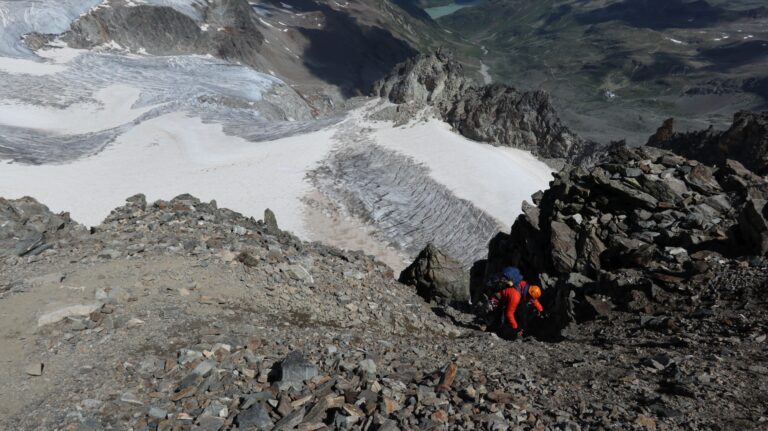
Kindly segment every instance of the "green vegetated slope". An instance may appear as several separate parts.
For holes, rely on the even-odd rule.
[[[666,0],[624,1],[596,0],[489,0],[479,5],[461,10],[438,20],[444,27],[487,49],[482,61],[489,66],[494,78],[522,88],[542,88],[553,94],[554,101],[570,125],[586,137],[602,140],[626,138],[633,142],[642,142],[666,117],[675,116],[683,127],[704,127],[710,124],[722,125],[728,123],[735,110],[764,108],[768,99],[768,9],[763,1],[753,0],[703,1]]]

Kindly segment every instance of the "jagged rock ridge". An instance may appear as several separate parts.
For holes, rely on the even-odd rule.
[[[503,84],[493,84],[480,87],[464,76],[463,69],[450,52],[440,50],[431,54],[423,54],[397,66],[390,75],[375,84],[372,91],[374,95],[385,98],[408,109],[416,110],[429,106],[434,107],[443,119],[452,125],[464,136],[473,139],[527,150],[545,159],[564,159],[573,163],[584,163],[592,158],[596,150],[596,144],[582,140],[562,124],[549,100],[549,96],[543,92],[524,92]]]
[[[598,293],[608,296],[624,309],[649,312],[656,307],[652,304],[679,301],[698,293],[703,285],[718,273],[715,267],[731,258],[745,258],[767,255],[768,249],[768,181],[750,172],[737,162],[729,160],[716,169],[650,146],[632,149],[616,144],[593,169],[568,168],[558,174],[550,189],[536,198],[536,206],[524,204],[524,212],[515,223],[510,234],[499,234],[490,244],[486,270],[489,275],[507,265],[520,266],[528,277],[541,280],[545,286],[572,287],[582,294]]]
[[[727,159],[733,159],[739,161],[747,168],[760,175],[768,175],[768,112],[740,112],[735,114],[732,126],[727,131],[716,131],[711,126],[708,130],[683,133],[674,131],[674,119],[667,120],[649,140],[648,145],[669,150],[688,158],[694,159],[709,165],[716,165],[721,164]]]

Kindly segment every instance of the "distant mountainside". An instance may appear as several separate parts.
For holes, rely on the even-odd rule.
[[[132,52],[156,55],[176,55],[195,54],[208,55],[249,66],[260,71],[268,72],[299,88],[309,100],[317,97],[317,93],[328,95],[330,86],[338,89],[340,99],[367,93],[372,83],[381,78],[397,64],[417,54],[419,50],[429,50],[444,43],[446,35],[423,10],[408,1],[398,0],[352,1],[344,4],[323,0],[267,0],[252,4],[242,0],[218,0],[207,2],[151,2],[139,4],[125,0],[112,0],[90,10],[73,23],[64,38],[70,46],[87,49],[115,44]],[[39,37],[27,38],[31,45],[43,45],[46,40]]]
[[[768,105],[768,10],[764,1],[752,0],[721,1],[653,0],[642,1],[616,0],[559,1],[549,0],[488,0],[440,18],[438,22],[450,31],[465,37],[488,52],[481,58],[495,79],[524,89],[548,91],[569,126],[584,137],[604,141],[627,138],[633,143],[642,143],[666,117],[675,117],[683,129],[700,129],[712,124],[725,128],[735,111],[761,109]]]

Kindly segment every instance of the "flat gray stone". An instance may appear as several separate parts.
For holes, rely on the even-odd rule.
[[[206,360],[197,365],[193,371],[195,375],[202,376],[206,376],[209,372],[215,368],[216,362],[212,360]]]
[[[167,416],[167,411],[163,409],[156,407],[151,407],[148,413],[148,414],[151,418],[160,419],[165,419]]]
[[[137,396],[134,394],[130,392],[126,392],[121,395],[120,401],[129,404],[141,406],[143,405],[143,402],[139,400]]]
[[[293,387],[297,389],[302,389],[304,381],[314,378],[318,375],[318,371],[317,367],[306,360],[301,352],[295,351],[288,354],[284,360],[280,363],[280,377],[279,382],[281,387]]]
[[[236,416],[235,420],[240,430],[255,430],[263,431],[273,430],[274,424],[268,412],[263,403],[257,402]]]
[[[40,363],[33,363],[29,365],[25,368],[26,375],[27,374],[31,376],[41,376],[43,372],[44,364]]]

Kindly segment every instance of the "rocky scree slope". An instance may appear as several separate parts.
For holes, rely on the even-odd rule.
[[[674,131],[674,119],[668,119],[648,141],[648,145],[665,149],[709,165],[718,165],[729,159],[737,160],[747,168],[759,175],[768,175],[768,112],[744,112],[735,113],[733,124],[728,130],[718,131],[711,127],[707,130],[683,133]]]
[[[305,243],[278,228],[274,215],[267,209],[264,221],[257,221],[230,210],[217,208],[215,201],[204,203],[189,195],[181,195],[170,201],[159,201],[148,206],[142,194],[128,198],[126,206],[115,209],[101,225],[88,230],[76,223],[68,221],[67,215],[56,215],[30,197],[15,201],[2,200],[3,239],[0,255],[7,257],[6,264],[23,263],[25,259],[46,260],[67,255],[86,263],[104,260],[127,259],[157,255],[193,256],[201,261],[240,262],[252,276],[280,284],[300,286],[304,289],[330,289],[334,304],[338,296],[344,304],[364,301],[357,295],[371,296],[374,292],[353,287],[368,280],[381,284],[381,294],[391,295],[391,287],[397,288],[391,269],[367,256],[357,253],[349,254],[318,243]],[[308,318],[313,319],[332,309],[324,310],[321,302],[314,302]],[[377,304],[377,315],[388,311],[382,298],[370,296]],[[404,334],[408,320],[397,318],[396,325]],[[345,310],[343,320],[354,320],[355,311]],[[336,287],[341,283],[349,284],[350,293]],[[392,315],[382,315],[383,321],[390,322]],[[336,322],[341,327],[349,326],[342,322]],[[285,292],[279,292],[275,295],[284,296]],[[364,324],[359,319],[354,324]]]
[[[439,308],[434,312],[408,288],[393,281],[391,270],[364,255],[300,241],[279,229],[271,211],[259,222],[186,195],[149,205],[139,194],[117,209],[99,226],[89,231],[29,199],[3,202],[1,226],[15,226],[4,233],[0,263],[0,326],[4,334],[0,394],[0,427],[19,429],[95,430],[127,428],[152,430],[339,429],[570,429],[608,427],[644,429],[738,425],[748,428],[764,419],[765,367],[758,366],[768,329],[762,317],[747,324],[737,314],[765,305],[765,297],[742,297],[745,309],[728,315],[729,307],[711,307],[712,316],[676,318],[677,327],[660,315],[640,319],[608,310],[603,321],[585,322],[561,343],[526,342],[509,344],[475,328],[470,316]],[[38,232],[42,247],[18,247],[13,232]],[[766,261],[749,267],[754,282],[766,282]],[[717,274],[744,277],[744,268],[726,263]],[[709,408],[716,401],[724,410]]]
[[[524,92],[503,84],[479,86],[464,76],[463,68],[448,51],[441,50],[431,54],[422,54],[399,65],[385,78],[375,84],[372,91],[374,95],[388,99],[407,112],[414,112],[427,107],[433,107],[443,119],[454,127],[463,135],[471,139],[527,150],[544,159],[561,159],[578,164],[587,162],[595,152],[596,144],[582,140],[562,124],[550,102],[547,94],[543,92]]]

